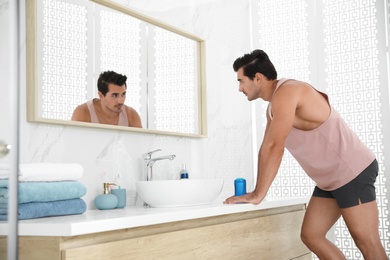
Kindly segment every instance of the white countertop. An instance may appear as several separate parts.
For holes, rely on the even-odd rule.
[[[19,236],[74,236],[114,230],[159,224],[186,220],[230,214],[295,205],[304,204],[308,202],[309,198],[300,198],[280,200],[266,200],[258,205],[248,204],[242,204],[226,205],[220,202],[215,202],[211,204],[207,205],[187,207],[165,208],[152,208],[140,206],[129,206],[122,209],[106,210],[89,210],[83,214],[76,215],[42,218],[23,220],[19,221],[18,230]],[[8,231],[7,222],[0,222],[0,235],[7,235]]]

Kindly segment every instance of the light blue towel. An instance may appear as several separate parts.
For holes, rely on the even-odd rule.
[[[55,216],[68,215],[83,214],[86,210],[86,203],[81,199],[70,199],[72,200],[67,200],[48,202],[35,202],[19,204],[18,213],[18,220]],[[0,209],[0,220],[7,220],[7,209]]]
[[[47,202],[52,201],[73,199],[83,197],[86,193],[86,188],[81,182],[75,181],[60,181],[56,182],[19,182],[19,203],[40,202]],[[8,203],[8,180],[0,180],[0,203]]]

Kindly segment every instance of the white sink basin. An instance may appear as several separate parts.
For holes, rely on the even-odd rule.
[[[168,180],[146,181],[140,181],[136,182],[136,188],[139,195],[143,201],[152,207],[171,207],[190,206],[207,204],[216,199],[221,192],[223,185],[223,179],[202,179],[198,180],[194,179],[187,179],[185,180]]]

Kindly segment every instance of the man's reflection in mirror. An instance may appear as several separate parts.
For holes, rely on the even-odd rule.
[[[100,74],[97,84],[99,98],[95,98],[86,102],[86,103],[77,106],[72,115],[72,120],[76,121],[96,123],[114,125],[134,127],[142,128],[141,119],[136,110],[124,104],[126,97],[127,84],[126,84],[127,76],[119,74],[113,71],[105,71]]]

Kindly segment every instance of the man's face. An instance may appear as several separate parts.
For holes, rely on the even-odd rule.
[[[244,76],[243,68],[240,68],[237,72],[237,79],[239,82],[239,91],[245,94],[247,97],[249,101],[256,99],[259,97],[258,89],[255,84],[256,78],[253,80],[246,76]]]
[[[101,99],[102,105],[107,109],[113,112],[118,113],[122,110],[126,97],[126,85],[124,84],[121,86],[116,85],[112,83],[109,83],[108,87],[108,91],[104,97],[99,91],[99,95]]]

